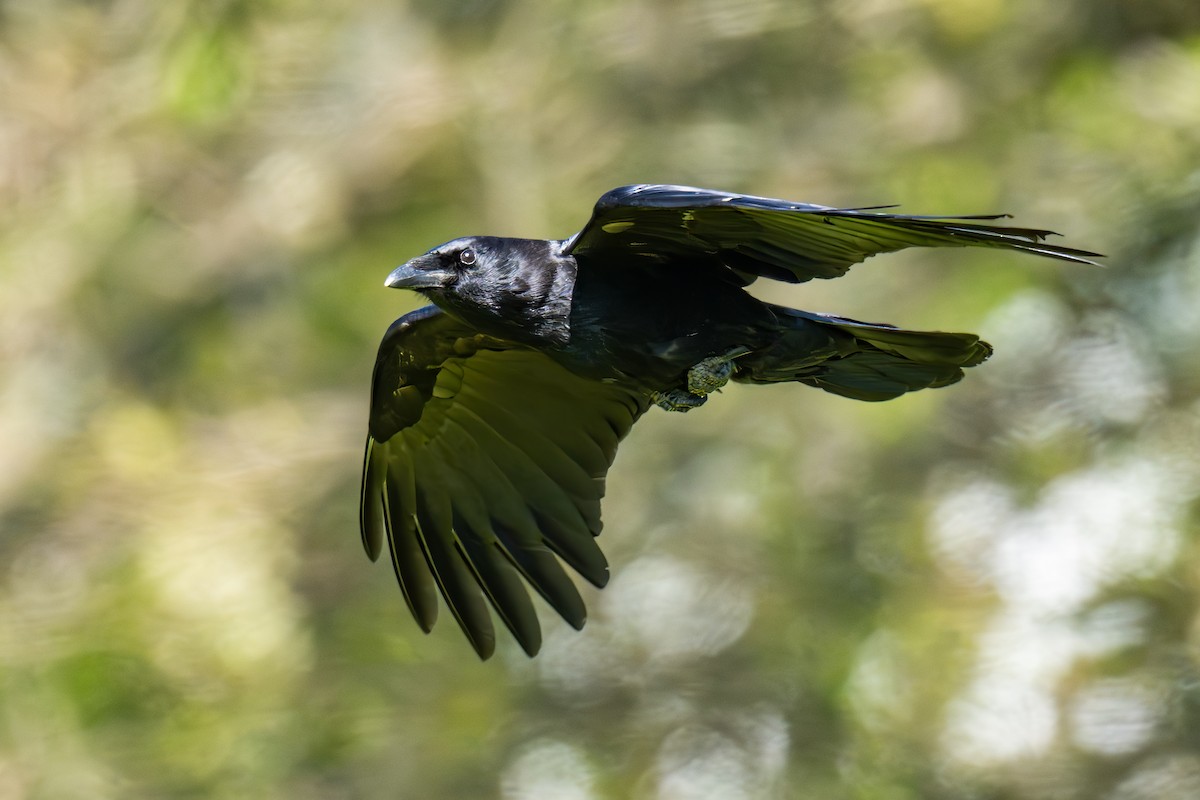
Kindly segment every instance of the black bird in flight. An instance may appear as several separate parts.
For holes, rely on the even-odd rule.
[[[839,276],[869,256],[915,246],[990,246],[1089,264],[1094,253],[1046,243],[1049,231],[986,224],[1003,216],[935,217],[898,215],[876,208],[843,209],[672,185],[632,185],[602,195],[584,229],[562,241],[470,236],[447,242],[393,270],[386,286],[416,290],[434,303],[395,320],[383,338],[374,369],[360,508],[362,543],[373,561],[386,542],[406,604],[425,632],[436,622],[439,592],[480,658],[493,654],[495,635],[488,603],[530,657],[542,644],[539,623],[524,580],[575,629],[583,626],[587,609],[561,561],[599,588],[609,580],[607,561],[594,540],[601,530],[600,503],[618,444],[651,404],[678,412],[697,407],[729,380],[745,383],[800,382],[857,400],[884,401],[910,391],[953,384],[992,353],[990,346],[973,334],[913,331],[764,303],[742,289],[759,277],[794,283]]]

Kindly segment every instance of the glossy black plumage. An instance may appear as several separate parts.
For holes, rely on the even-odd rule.
[[[952,384],[992,351],[973,334],[911,331],[762,303],[741,288],[758,277],[794,282],[837,276],[871,255],[913,246],[992,246],[1089,264],[1094,253],[1048,244],[1046,231],[989,225],[993,217],[911,217],[867,209],[836,209],[685,187],[638,185],[604,194],[583,230],[564,241],[467,237],[446,243],[394,270],[386,284],[419,291],[435,303],[396,320],[383,339],[375,367],[361,501],[361,528],[365,550],[375,560],[387,544],[405,600],[424,631],[436,622],[439,593],[480,657],[488,658],[496,646],[489,605],[529,655],[537,653],[542,637],[526,583],[577,629],[587,612],[562,562],[598,587],[608,580],[608,566],[596,544],[605,476],[621,439],[653,402],[678,411],[700,404],[725,377],[743,383],[800,382],[859,400],[886,400],[909,391]]]

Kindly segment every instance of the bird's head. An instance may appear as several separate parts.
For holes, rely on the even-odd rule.
[[[561,338],[565,336],[575,272],[574,258],[560,254],[560,242],[479,236],[455,239],[439,246],[393,270],[384,282],[387,287],[417,290],[445,311],[489,334],[522,341],[542,337]]]

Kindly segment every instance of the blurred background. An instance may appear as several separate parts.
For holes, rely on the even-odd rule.
[[[0,0],[0,798],[799,798],[877,800],[1020,798],[1159,800],[1200,797],[1200,4],[1187,0],[597,0],[269,0]],[[448,618],[427,638],[409,618],[389,567],[364,558],[355,519],[369,377],[380,335],[416,298],[381,286],[394,264],[468,232],[562,238],[581,226],[601,192],[627,182],[677,182],[834,205],[901,203],[910,214],[1014,212],[1018,224],[1064,231],[1064,243],[1110,254],[1103,269],[989,251],[912,251],[868,261],[837,282],[754,288],[774,302],[920,328],[979,331],[997,352],[960,385],[872,406],[797,386],[734,387],[687,417],[652,410],[625,444],[610,477],[604,538],[615,576],[606,591],[585,590],[592,618],[580,634],[546,614],[547,646],[532,662],[506,639],[496,660],[481,665]]]

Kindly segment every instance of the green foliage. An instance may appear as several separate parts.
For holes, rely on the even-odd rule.
[[[1200,795],[1200,561],[1200,171],[1200,6],[1180,0],[924,0],[611,2],[70,2],[0,3],[0,735],[0,797],[313,797],[694,798],[1188,798]],[[563,236],[578,228],[600,192],[629,181],[677,181],[829,204],[901,203],[912,213],[1014,212],[1017,223],[1066,231],[1067,243],[1112,254],[1098,270],[989,252],[911,252],[871,261],[835,282],[754,290],[786,304],[917,327],[980,331],[997,353],[958,386],[872,406],[798,387],[734,387],[688,416],[650,413],[626,443],[610,478],[603,543],[615,576],[603,593],[584,588],[593,617],[579,634],[547,616],[544,654],[529,662],[511,642],[483,665],[446,621],[425,638],[410,621],[387,565],[367,563],[358,542],[356,503],[369,374],[379,336],[417,298],[383,289],[381,280],[400,260],[460,233]]]

